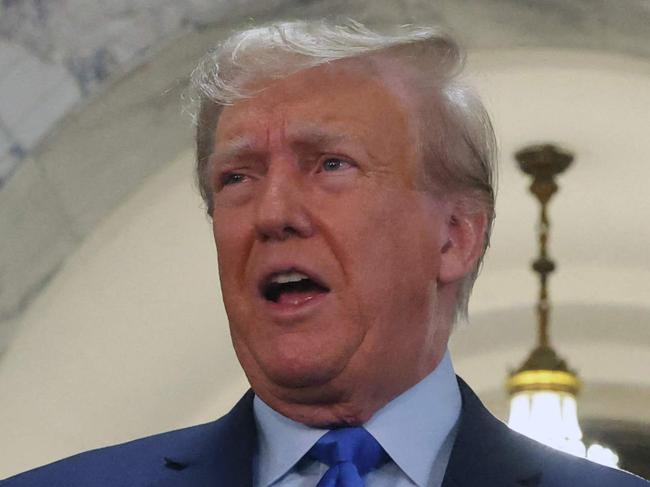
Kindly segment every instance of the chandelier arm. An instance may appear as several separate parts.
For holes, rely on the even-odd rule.
[[[538,326],[538,346],[542,347],[546,347],[550,345],[549,334],[549,325],[550,303],[548,297],[548,276],[553,269],[546,269],[541,266],[537,266],[533,265],[533,269],[538,273],[540,282],[539,298],[537,304]],[[547,214],[547,202],[540,199],[541,204],[540,219],[540,223],[538,227],[539,235],[539,243],[540,249],[539,262],[550,262],[554,268],[554,262],[547,257],[547,247],[550,225]]]

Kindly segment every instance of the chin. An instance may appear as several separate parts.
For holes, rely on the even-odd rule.
[[[300,360],[275,360],[269,361],[268,366],[262,367],[271,382],[283,388],[296,389],[308,389],[314,387],[320,388],[330,383],[339,376],[343,368],[343,361],[322,361],[306,360],[302,356]]]
[[[249,343],[247,349],[252,352],[247,358],[252,359],[255,363],[243,364],[259,369],[270,382],[285,388],[298,388],[321,387],[336,379],[345,369],[356,352],[355,342],[351,339],[352,344],[343,342],[337,338],[333,338],[332,332],[328,337],[320,331],[323,327],[309,327],[313,329],[300,333],[286,333],[273,336],[267,336]]]

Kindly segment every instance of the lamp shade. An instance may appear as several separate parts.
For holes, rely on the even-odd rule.
[[[582,432],[578,423],[576,398],[567,393],[552,391],[526,391],[512,395],[508,423],[511,428],[546,445],[585,458],[586,449],[582,439]]]

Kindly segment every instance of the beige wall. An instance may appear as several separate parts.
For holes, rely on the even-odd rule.
[[[247,385],[231,350],[225,315],[221,304],[210,225],[200,209],[190,176],[191,158],[189,152],[154,177],[97,228],[23,317],[19,331],[0,362],[0,457],[0,478],[78,451],[213,419],[227,411]]]

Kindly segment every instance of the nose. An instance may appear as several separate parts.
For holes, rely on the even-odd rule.
[[[300,237],[305,238],[311,236],[313,232],[313,228],[306,199],[301,176],[293,169],[287,166],[281,167],[277,166],[269,168],[260,191],[257,196],[256,218],[255,225],[258,238],[263,241],[283,241],[293,237]]]

